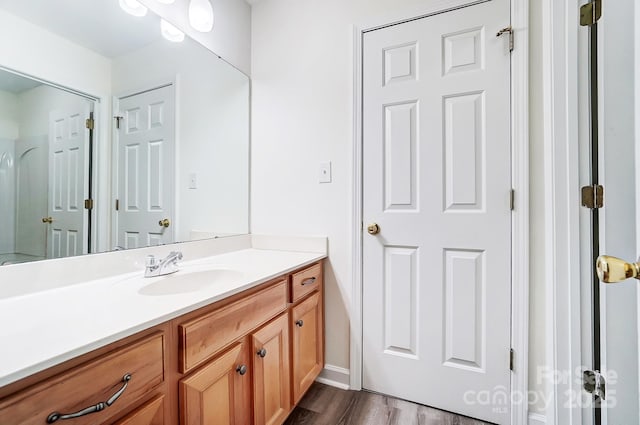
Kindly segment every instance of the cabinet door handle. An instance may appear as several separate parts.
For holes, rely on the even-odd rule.
[[[240,374],[239,375],[243,376],[244,375],[247,373],[247,369],[246,365],[241,365],[237,367],[236,372]]]
[[[302,327],[304,323],[303,320],[299,319],[301,320],[298,320],[294,323],[297,325],[295,326]]]
[[[316,279],[316,277],[312,277],[307,279],[306,279],[301,282],[302,287],[303,286],[308,285],[315,283]]]
[[[263,349],[260,349],[257,353],[258,356],[262,358],[264,358],[265,357],[267,353],[266,349],[262,348]]]
[[[73,419],[76,418],[103,410],[107,407],[110,407],[123,393],[126,389],[128,384],[132,377],[131,373],[126,373],[122,379],[123,385],[118,391],[105,402],[96,403],[96,405],[90,406],[77,412],[68,414],[62,414],[58,412],[54,412],[49,415],[46,420],[49,425],[59,420]]]

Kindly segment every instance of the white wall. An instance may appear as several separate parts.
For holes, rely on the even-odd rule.
[[[211,0],[214,12],[214,26],[212,31],[208,33],[201,33],[191,28],[188,22],[188,10],[189,0],[177,0],[174,4],[166,5],[153,0],[141,0],[141,2],[159,15],[175,25],[196,40],[243,72],[248,75],[251,69],[251,7],[243,0]]]
[[[329,263],[327,267],[326,293],[326,363],[345,368],[349,368],[349,308],[351,301],[352,274],[351,253],[352,142],[353,134],[353,24],[364,27],[418,15],[425,1],[324,1],[262,0],[253,6],[252,48],[252,233],[326,234],[329,238]],[[530,389],[537,392],[544,390],[543,383],[536,379],[536,368],[544,364],[544,268],[542,250],[541,229],[544,225],[542,195],[542,125],[540,68],[540,2],[532,1],[531,6],[531,154],[531,220]],[[333,183],[317,184],[318,162],[331,160],[333,164]],[[543,411],[541,401],[532,411]]]
[[[123,57],[114,59],[113,66],[113,87],[115,95],[148,89],[157,83],[171,81],[177,77],[177,126],[176,149],[178,155],[176,187],[177,192],[176,240],[189,240],[192,231],[201,231],[215,234],[248,233],[249,213],[249,163],[249,81],[246,76],[198,44],[189,40],[176,45],[163,40]],[[189,189],[189,174],[197,174],[197,189]],[[136,71],[140,69],[149,70],[143,73]]]

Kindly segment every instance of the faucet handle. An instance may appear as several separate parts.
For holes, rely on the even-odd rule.
[[[175,257],[176,260],[182,260],[183,256],[182,252],[180,251],[173,251],[168,255]]]
[[[156,259],[154,255],[148,255],[146,258],[146,264],[145,262],[146,267],[151,267],[156,265]]]

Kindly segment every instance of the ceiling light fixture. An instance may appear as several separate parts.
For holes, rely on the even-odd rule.
[[[158,1],[159,3],[168,4],[172,4],[176,1],[174,0],[155,0]]]
[[[136,0],[119,0],[120,7],[125,11],[130,14],[134,16],[141,17],[146,16],[148,9]]]
[[[161,18],[161,33],[164,38],[172,42],[181,42],[185,39],[185,34],[173,25]]]
[[[213,8],[209,0],[190,0],[188,14],[190,25],[196,30],[202,32],[208,32],[212,30],[214,22]]]

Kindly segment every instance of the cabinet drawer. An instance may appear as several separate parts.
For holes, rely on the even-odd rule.
[[[180,349],[180,372],[185,373],[195,368],[240,337],[245,335],[261,324],[271,319],[287,308],[287,280],[282,280],[270,287],[206,314],[195,319],[179,325]]]
[[[322,263],[317,263],[308,268],[296,273],[292,275],[291,281],[292,285],[291,292],[291,302],[295,302],[311,292],[320,288],[322,281]]]
[[[21,392],[0,401],[0,424],[40,425],[54,422],[46,420],[50,415],[56,413],[63,415],[74,413],[103,402],[102,410],[73,419],[73,425],[97,424],[102,423],[131,407],[134,403],[164,380],[163,358],[164,354],[164,339],[162,334],[158,333],[86,363],[80,366],[39,383]],[[106,405],[107,400],[112,399],[119,391],[120,395],[110,406]],[[121,391],[125,384],[123,377],[128,373],[132,377],[126,383],[126,389]],[[56,423],[64,423],[61,417]]]

